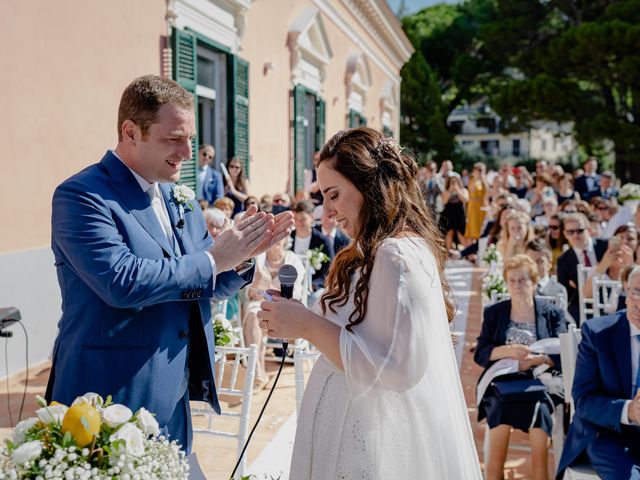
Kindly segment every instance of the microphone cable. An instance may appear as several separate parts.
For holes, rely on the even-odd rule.
[[[288,342],[282,342],[283,355],[273,384],[260,412],[248,437],[231,474],[230,479],[233,479],[238,468],[244,456],[251,439],[263,415],[276,387],[282,370],[287,356],[288,346]]]

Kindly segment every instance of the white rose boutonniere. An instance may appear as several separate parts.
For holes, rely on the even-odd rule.
[[[103,420],[110,428],[115,428],[129,421],[133,415],[131,410],[127,407],[123,405],[117,404],[106,407],[102,412],[101,411]]]
[[[184,217],[185,207],[192,211],[192,206],[190,203],[191,200],[195,199],[195,192],[186,185],[176,185],[173,189],[172,193],[175,201],[178,206],[179,214],[179,220],[177,226],[178,228],[182,228],[185,222]]]

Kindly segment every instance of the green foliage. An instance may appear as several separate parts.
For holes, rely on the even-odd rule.
[[[640,48],[640,0],[582,2],[578,8],[571,2],[522,2],[518,0],[497,0],[498,19],[481,31],[480,36],[495,62],[510,66],[510,70],[495,76],[489,86],[490,104],[502,117],[515,119],[519,125],[538,119],[548,119],[573,122],[577,140],[590,154],[602,148],[608,139],[615,144],[617,173],[625,180],[638,169],[631,167],[632,163],[640,161]]]

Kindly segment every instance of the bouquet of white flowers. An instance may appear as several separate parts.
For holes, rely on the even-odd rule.
[[[215,314],[213,323],[215,343],[216,346],[235,346],[239,341],[239,329],[234,329],[232,325],[226,317],[222,314]]]
[[[623,203],[623,202],[627,201],[632,200],[640,201],[640,185],[632,183],[627,183],[620,188],[619,195],[619,201]]]
[[[35,397],[41,408],[36,411],[37,417],[29,418],[18,423],[14,429],[13,438],[6,440],[6,446],[0,450],[0,479],[38,479],[92,480],[141,479],[184,480],[188,479],[189,467],[184,453],[175,441],[169,442],[160,432],[158,423],[150,412],[142,408],[134,414],[128,407],[118,404],[113,404],[110,397],[105,401],[96,393],[88,393],[76,399],[70,407],[54,402],[50,404],[40,397]]]
[[[502,261],[502,257],[497,249],[496,244],[492,244],[486,247],[484,254],[481,259],[482,263],[487,266],[496,266],[500,265]]]
[[[495,294],[502,293],[507,293],[506,284],[502,275],[500,271],[489,271],[483,279],[483,284],[482,289],[484,294],[488,300],[492,299],[494,292]]]
[[[307,253],[307,258],[310,265],[314,270],[316,272],[322,268],[322,264],[327,262],[331,259],[327,254],[323,252],[323,247],[321,246],[316,248],[308,250]]]

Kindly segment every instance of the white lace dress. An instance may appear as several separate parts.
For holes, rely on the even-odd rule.
[[[386,239],[378,250],[371,277],[367,313],[362,323],[354,327],[353,333],[341,330],[340,346],[345,373],[337,369],[322,355],[311,372],[305,392],[298,422],[290,475],[291,480],[395,479],[406,478],[473,480],[482,479],[451,340],[437,267],[433,255],[421,239]],[[334,323],[344,327],[353,308],[353,298],[345,306],[324,315]]]

